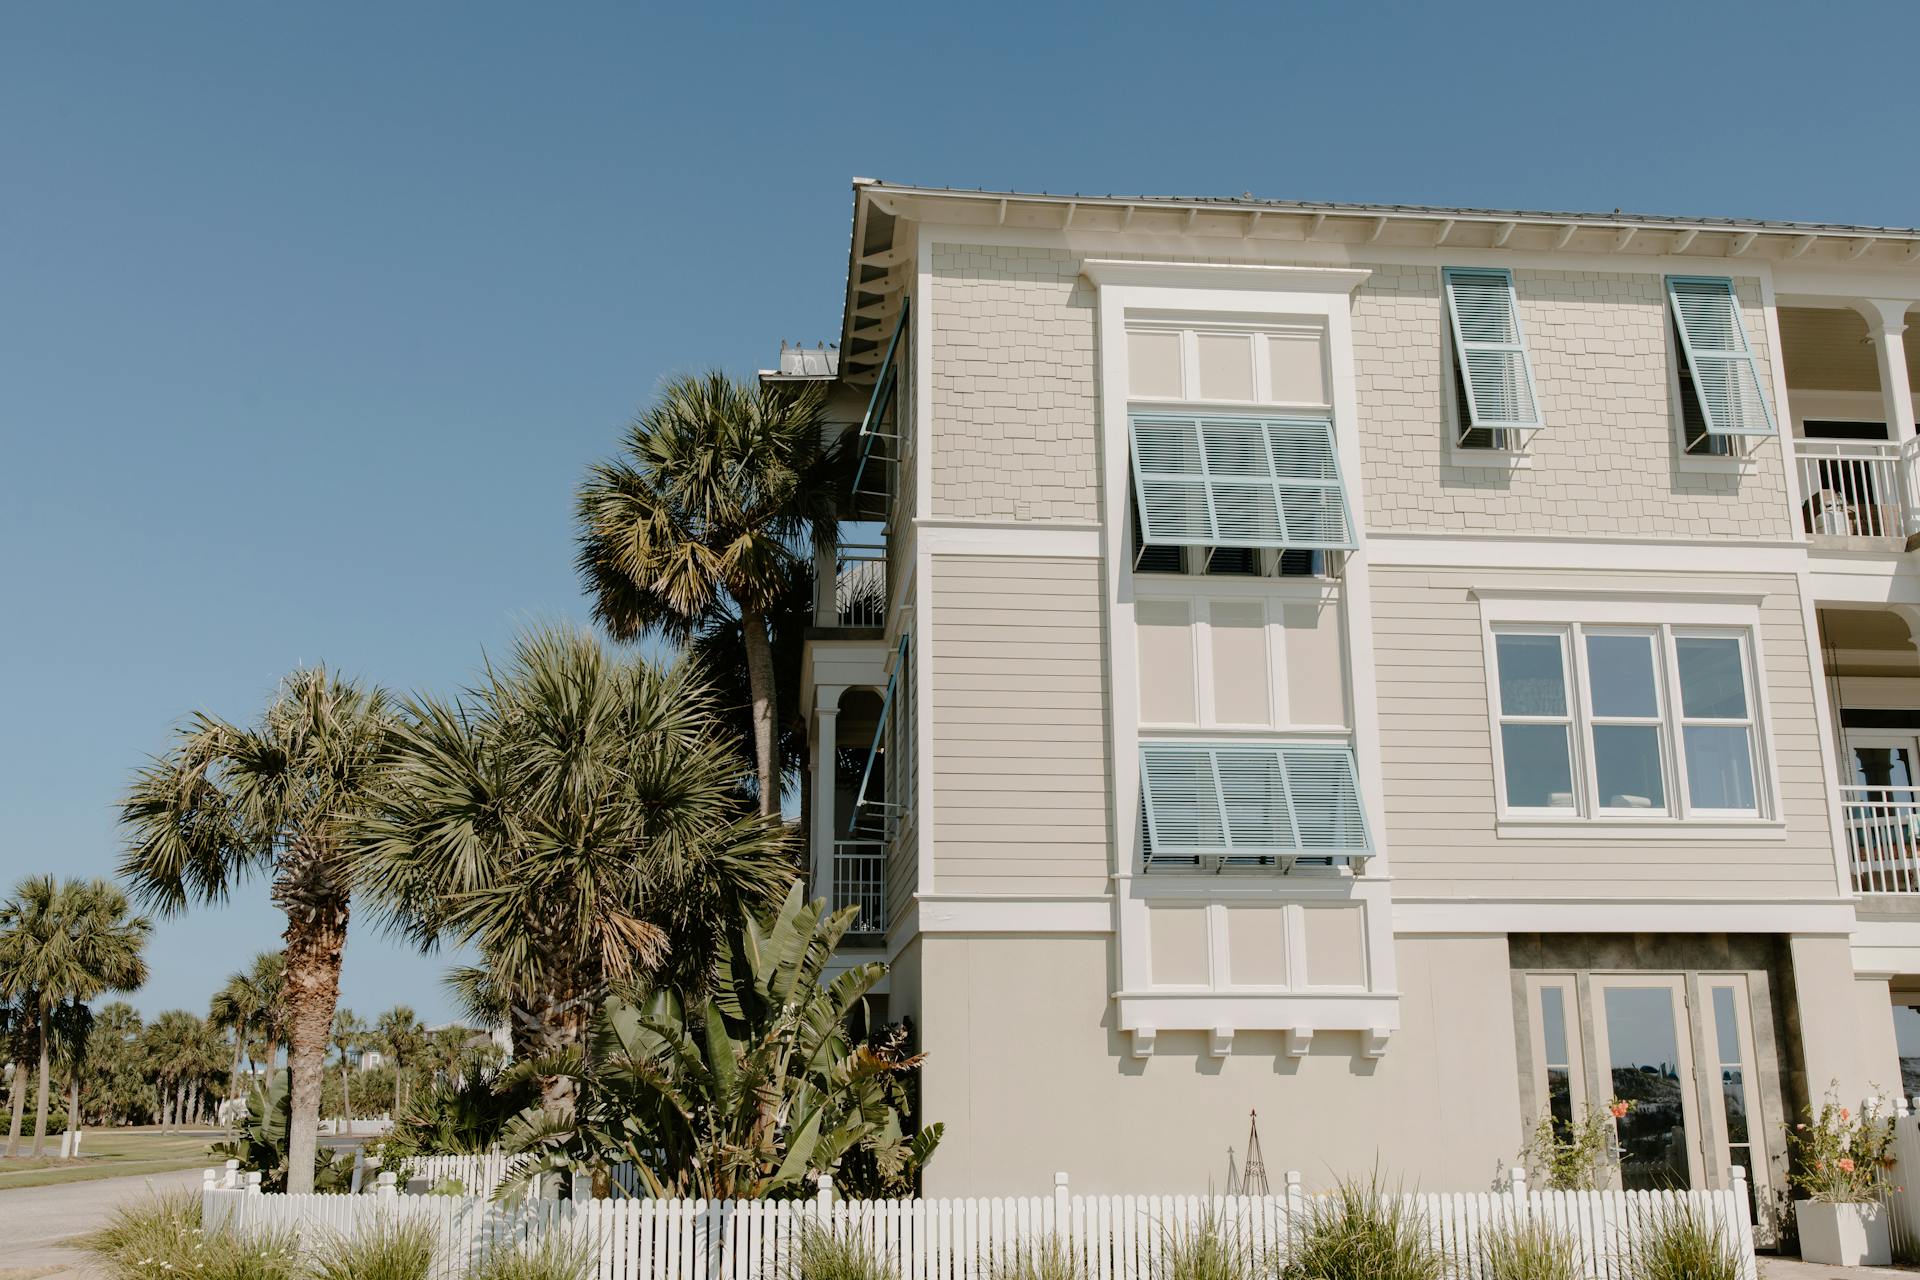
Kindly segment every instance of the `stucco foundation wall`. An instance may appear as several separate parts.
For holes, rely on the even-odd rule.
[[[1545,425],[1528,442],[1526,468],[1453,466],[1447,449],[1452,388],[1445,360],[1447,332],[1438,266],[1358,263],[1374,273],[1356,292],[1353,311],[1356,379],[1370,530],[1709,539],[1789,537],[1780,441],[1760,440],[1745,471],[1723,463],[1707,473],[1683,469],[1668,377],[1674,360],[1662,274],[1515,269],[1513,280]],[[1734,278],[1748,337],[1760,358],[1762,385],[1778,422],[1758,280]]]
[[[931,328],[931,512],[937,518],[1055,521],[1099,520],[1098,433],[1094,290],[1079,278],[1078,256],[1045,248],[938,244],[931,253],[931,302],[923,314]]]
[[[1377,567],[1371,590],[1385,800],[1397,897],[1695,898],[1701,900],[1839,897],[1814,699],[1818,694],[1794,577],[1669,574],[1619,574]],[[1760,595],[1758,643],[1784,830],[1756,829],[1751,838],[1705,839],[1627,831],[1614,838],[1550,839],[1499,828],[1483,626],[1473,588],[1646,592],[1703,588]],[[1649,599],[1648,621],[1659,621],[1660,604]]]
[[[1363,1058],[1354,1034],[1323,1032],[1301,1060],[1285,1057],[1280,1033],[1239,1033],[1225,1059],[1207,1054],[1204,1033],[1161,1032],[1152,1058],[1135,1059],[1113,1019],[1110,941],[1106,936],[922,936],[922,1044],[929,1055],[921,1083],[925,1116],[946,1125],[945,1138],[926,1176],[929,1195],[1044,1194],[1062,1169],[1078,1192],[1194,1193],[1223,1189],[1229,1148],[1244,1157],[1249,1111],[1257,1108],[1266,1163],[1276,1188],[1286,1168],[1299,1168],[1314,1186],[1337,1174],[1364,1175],[1374,1167],[1430,1190],[1483,1190],[1520,1142],[1519,1093],[1507,947],[1505,937],[1400,938],[1401,1028],[1380,1060]]]
[[[1889,980],[1883,977],[1857,977],[1855,984],[1858,1023],[1863,1057],[1863,1067],[1873,1091],[1897,1095],[1904,1091],[1892,1013],[1892,1002]]]

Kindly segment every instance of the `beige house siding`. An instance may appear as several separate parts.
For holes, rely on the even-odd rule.
[[[1107,718],[1109,714],[1098,562],[1092,559],[939,555],[932,558],[932,709],[936,891],[941,893],[1076,894],[1105,892],[1109,868]]]
[[[1039,248],[944,245],[933,246],[931,266],[932,418],[931,511],[934,518],[1095,521],[1099,512],[1094,290],[1079,278],[1079,258],[1064,252]]]
[[[1372,593],[1385,798],[1397,897],[1797,899],[1835,897],[1837,889],[1814,699],[1816,695],[1795,579],[1784,576],[1715,576],[1713,590],[1764,593],[1757,641],[1765,679],[1771,750],[1785,828],[1739,840],[1663,839],[1652,833],[1624,833],[1620,838],[1534,839],[1499,835],[1481,615],[1471,587],[1593,588],[1633,592],[1700,585],[1700,575],[1535,573],[1381,567],[1373,571]]]
[[[1353,308],[1356,382],[1370,530],[1709,539],[1790,537],[1779,439],[1759,440],[1747,470],[1683,471],[1668,382],[1673,355],[1662,275],[1515,269],[1515,287],[1544,422],[1526,448],[1531,465],[1516,469],[1451,466],[1447,444],[1452,390],[1445,358],[1446,325],[1438,267],[1365,263],[1374,273],[1356,292]],[[1748,337],[1760,356],[1762,385],[1779,421],[1768,362],[1768,336],[1757,279],[1735,279]]]

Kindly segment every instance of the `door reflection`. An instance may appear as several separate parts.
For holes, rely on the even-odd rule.
[[[1613,1096],[1632,1105],[1618,1123],[1623,1187],[1628,1190],[1684,1189],[1690,1185],[1689,1141],[1684,1103],[1680,1051],[1676,1029],[1673,991],[1668,987],[1607,986],[1604,1001]]]

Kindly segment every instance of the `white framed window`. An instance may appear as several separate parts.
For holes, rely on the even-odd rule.
[[[1776,427],[1762,386],[1756,358],[1746,333],[1733,280],[1720,277],[1672,276],[1665,278],[1674,364],[1675,417],[1683,453],[1693,459],[1738,459],[1745,455],[1744,442],[1749,438],[1776,434]]]
[[[1606,618],[1588,622],[1491,621],[1488,640],[1490,702],[1496,740],[1496,788],[1502,815],[1632,821],[1664,818],[1748,821],[1769,818],[1752,627],[1622,622]]]
[[[1565,1140],[1577,1118],[1585,1116],[1587,1092],[1579,1032],[1579,1010],[1575,975],[1569,974],[1527,974],[1526,979],[1536,1114],[1525,1118],[1529,1131],[1543,1115],[1551,1119],[1557,1136]]]

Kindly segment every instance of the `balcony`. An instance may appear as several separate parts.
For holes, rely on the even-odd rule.
[[[1838,788],[1854,890],[1861,894],[1920,895],[1920,792],[1911,788],[1850,785]]]
[[[1800,439],[1794,442],[1799,471],[1804,530],[1817,545],[1879,546],[1904,551],[1909,538],[1920,531],[1920,487],[1916,487],[1916,466],[1920,456],[1920,437],[1902,442]]]
[[[885,629],[888,599],[885,543],[880,541],[841,542],[835,546],[816,546],[814,627],[876,631]]]
[[[883,934],[885,930],[885,845],[878,841],[854,840],[836,840],[833,846],[830,895],[831,910],[838,911],[851,906],[858,908],[858,914],[850,932],[857,934]]]

